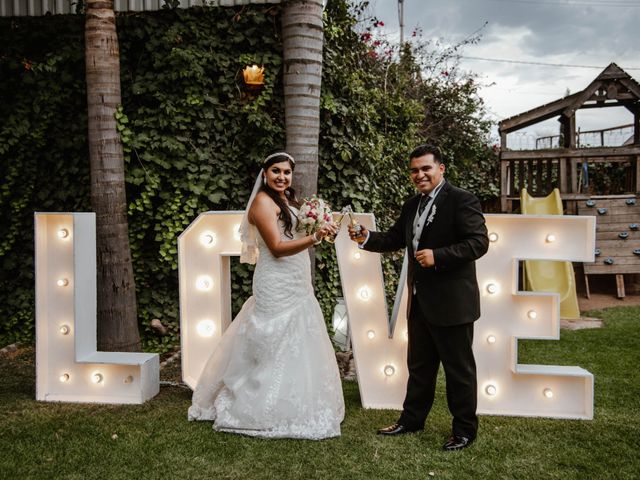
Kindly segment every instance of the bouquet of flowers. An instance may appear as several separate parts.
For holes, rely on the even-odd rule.
[[[298,230],[300,231],[304,230],[308,235],[316,232],[326,224],[332,222],[332,213],[329,206],[326,202],[315,195],[310,198],[306,198],[302,201],[298,216]]]

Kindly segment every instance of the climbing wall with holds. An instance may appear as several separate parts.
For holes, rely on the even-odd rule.
[[[585,282],[587,298],[590,296],[588,279],[588,275],[611,274],[616,275],[617,292],[618,298],[625,297],[624,284],[624,274],[640,273],[640,202],[634,195],[614,198],[599,198],[595,197],[578,203],[578,215],[596,215],[596,239],[595,262],[591,263],[584,263]]]

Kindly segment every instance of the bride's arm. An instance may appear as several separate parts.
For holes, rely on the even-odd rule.
[[[278,226],[278,218],[280,211],[278,207],[269,196],[263,193],[259,193],[254,200],[249,213],[249,218],[255,225],[270,251],[276,257],[290,256],[298,253],[312,246],[316,241],[321,239],[328,233],[328,229],[324,229],[316,233],[316,238],[312,235],[308,235],[302,238],[289,240],[282,240]]]

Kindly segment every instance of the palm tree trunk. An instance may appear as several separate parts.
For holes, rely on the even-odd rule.
[[[119,50],[113,6],[113,0],[86,0],[85,51],[88,113],[88,132],[91,178],[91,204],[96,214],[97,238],[97,265],[98,349],[106,351],[135,351],[140,349],[140,340],[137,321],[136,299],[128,232],[123,153],[121,141],[116,127],[115,110],[121,102],[120,81]]]
[[[320,94],[321,85],[323,42],[322,0],[287,0],[283,3],[282,24],[284,68],[284,85],[286,140],[287,151],[296,158],[296,165],[294,182],[297,190],[302,198],[317,192]]]

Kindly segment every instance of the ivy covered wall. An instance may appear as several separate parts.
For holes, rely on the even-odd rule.
[[[118,30],[121,53],[122,106],[117,115],[125,150],[130,231],[141,332],[146,350],[165,351],[179,345],[179,323],[177,269],[177,237],[202,211],[243,209],[264,155],[284,144],[284,110],[282,92],[282,48],[280,34],[280,9],[279,5],[178,10],[118,16]],[[0,344],[34,339],[33,211],[89,211],[89,166],[86,138],[86,105],[84,85],[84,25],[82,16],[54,16],[34,18],[0,19],[0,329]],[[325,14],[325,42],[321,120],[319,194],[338,208],[350,202],[356,210],[374,212],[380,226],[387,227],[395,217],[401,203],[413,192],[407,178],[407,155],[417,143],[433,139],[424,134],[425,98],[407,94],[407,85],[419,80],[412,72],[389,60],[382,60],[355,29],[356,19],[347,1],[329,1]],[[323,244],[316,252],[316,290],[327,321],[341,289],[333,247]],[[265,88],[256,98],[248,98],[241,90],[241,70],[248,62],[265,65]],[[251,293],[251,267],[232,262],[234,311]],[[389,299],[395,292],[399,254],[384,257]],[[169,334],[160,338],[149,326],[155,317],[169,327]]]

